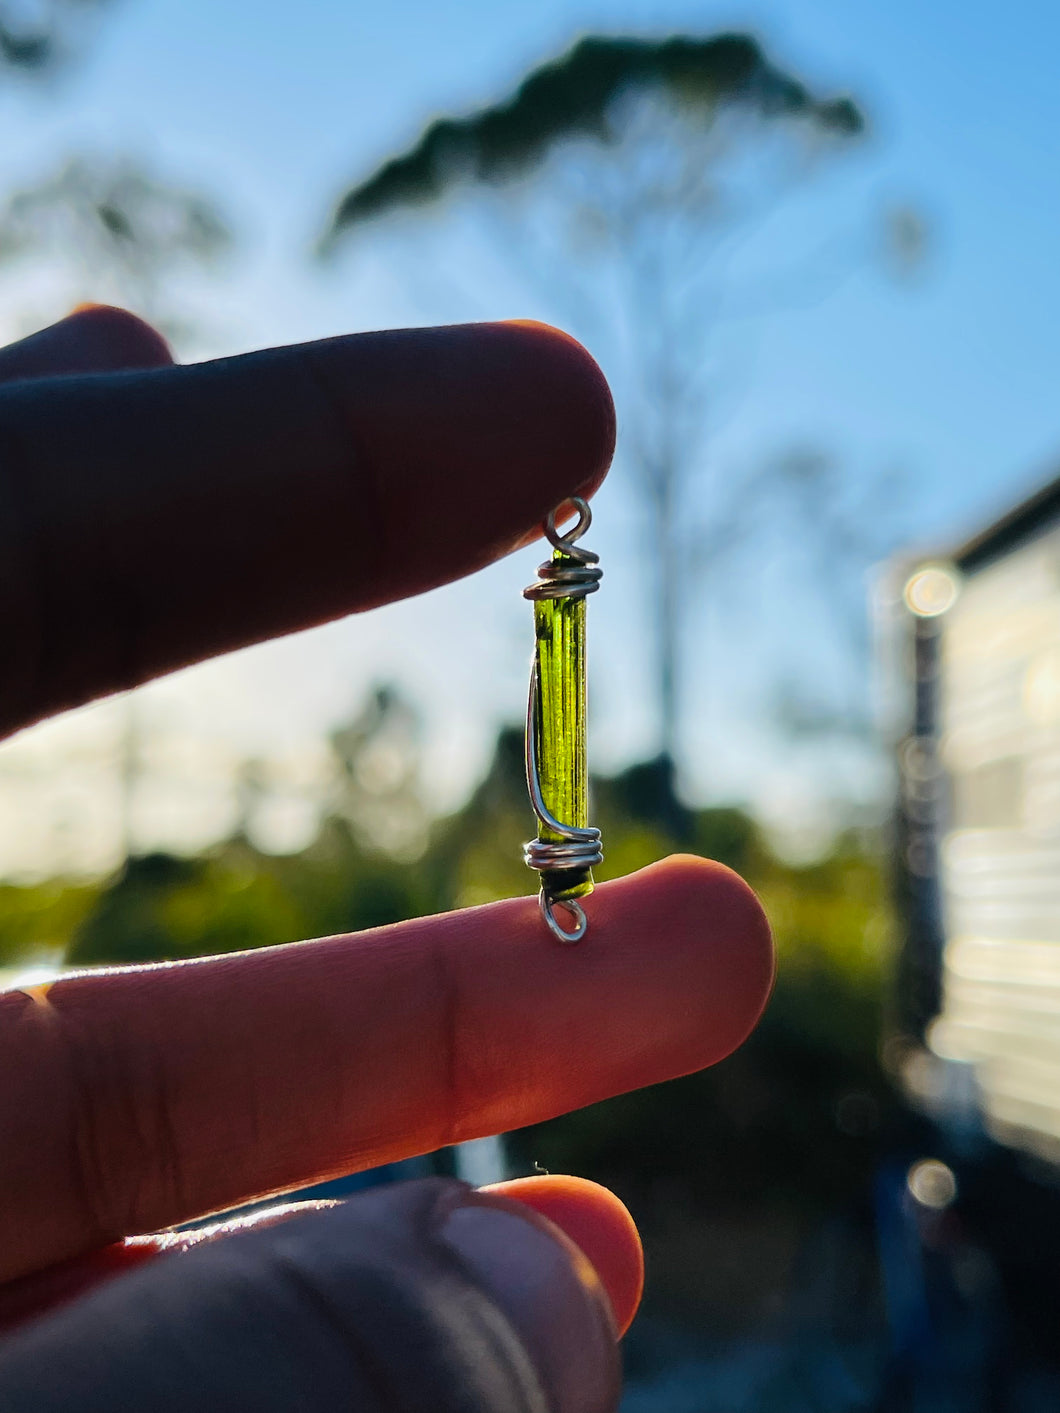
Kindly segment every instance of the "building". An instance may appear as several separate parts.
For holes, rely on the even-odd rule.
[[[898,735],[897,890],[902,927],[898,972],[895,1055],[907,1087],[928,1111],[950,1126],[980,1122],[990,1136],[1016,1151],[1060,1162],[1060,477],[949,554],[892,566],[888,588],[890,636],[907,689],[905,720]]]

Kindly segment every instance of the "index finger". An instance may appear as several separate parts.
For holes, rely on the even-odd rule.
[[[5,644],[0,732],[213,655],[428,589],[476,570],[526,541],[550,509],[572,494],[591,494],[605,473],[614,445],[614,409],[602,373],[581,345],[542,325],[483,324],[363,334],[195,365],[25,381],[0,386],[0,630]]]

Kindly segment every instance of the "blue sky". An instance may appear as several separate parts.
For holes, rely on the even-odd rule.
[[[243,244],[221,286],[209,289],[208,354],[431,317],[380,252],[326,274],[311,268],[307,254],[337,193],[436,115],[501,97],[526,69],[585,32],[753,29],[775,59],[823,90],[849,90],[867,107],[873,130],[863,152],[821,186],[818,210],[838,221],[912,201],[930,220],[930,257],[917,280],[898,286],[868,262],[815,303],[780,314],[757,331],[738,407],[717,435],[716,455],[739,466],[799,444],[821,447],[856,479],[898,467],[906,478],[909,537],[930,544],[958,536],[1048,475],[1060,453],[1060,166],[1055,158],[1060,122],[1060,9],[1042,2],[999,7],[938,0],[780,0],[769,6],[574,0],[281,4],[249,0],[120,0],[106,20],[86,63],[43,92],[12,83],[0,97],[0,187],[31,177],[71,150],[127,151],[214,195],[229,211]],[[465,586],[184,675],[154,690],[158,711],[188,734],[220,735],[265,750],[302,749],[376,677],[394,676],[431,707],[428,756],[439,802],[453,802],[485,760],[491,722],[519,717],[527,645],[518,590],[537,561],[533,552]],[[775,819],[806,819],[835,793],[858,793],[856,779],[827,779],[820,762],[769,740],[754,709],[765,683],[753,660],[733,664],[723,622],[704,617],[689,686],[686,775],[693,795],[746,797]],[[594,602],[595,729],[599,761],[613,767],[654,745],[644,669],[621,646],[637,585],[628,542],[630,512],[617,478],[599,500],[597,544],[616,566],[613,593]],[[513,283],[486,271],[467,310],[438,301],[443,317],[551,315]],[[453,650],[492,664],[472,699],[444,667]],[[475,621],[456,641],[453,607]],[[755,612],[769,618],[769,574]],[[8,279],[0,293],[12,311],[19,296]],[[813,634],[812,618],[784,630]]]

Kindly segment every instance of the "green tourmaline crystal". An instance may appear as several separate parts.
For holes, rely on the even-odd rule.
[[[588,827],[588,783],[586,729],[586,599],[582,598],[537,599],[535,606],[537,696],[533,725],[535,750],[542,798],[551,816],[562,824],[582,828]],[[590,868],[542,872],[544,890],[557,900],[580,898],[592,892],[594,884]],[[538,836],[543,842],[560,843],[562,838],[539,821]],[[558,549],[552,559],[561,564],[573,562]]]

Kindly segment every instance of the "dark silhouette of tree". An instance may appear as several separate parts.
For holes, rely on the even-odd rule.
[[[770,509],[806,540],[823,531],[816,487],[788,476],[786,462],[726,478],[704,455],[708,411],[716,420],[717,355],[710,342],[733,305],[732,259],[825,158],[849,148],[865,129],[862,111],[849,98],[822,96],[771,62],[751,36],[724,34],[663,39],[586,37],[558,59],[534,69],[509,99],[460,118],[444,117],[430,124],[407,150],[385,162],[341,197],[322,241],[322,254],[331,255],[359,229],[403,208],[431,209],[476,192],[479,212],[495,222],[501,250],[516,254],[522,271],[540,279],[574,331],[600,353],[619,395],[622,453],[643,510],[648,557],[658,578],[651,594],[662,758],[673,760],[677,746],[683,614],[704,571],[745,550]],[[799,289],[808,277],[831,279],[841,258],[833,247],[815,273],[800,266]],[[779,294],[757,282],[752,303],[769,309]]]
[[[18,71],[31,76],[40,76],[53,71],[78,53],[90,38],[101,13],[112,0],[43,0],[29,5],[25,0],[0,0],[0,70]]]
[[[325,249],[349,226],[408,202],[429,202],[444,196],[456,178],[500,184],[534,169],[549,157],[556,144],[581,135],[610,148],[622,143],[624,122],[615,105],[636,89],[662,91],[677,107],[694,113],[702,132],[714,126],[727,107],[741,108],[766,121],[808,120],[820,132],[846,137],[862,132],[862,114],[849,99],[818,100],[804,86],[769,63],[753,38],[729,33],[709,38],[675,37],[662,41],[597,37],[586,37],[558,60],[534,69],[510,99],[462,119],[443,118],[433,122],[409,151],[385,163],[341,200],[325,240]]]

